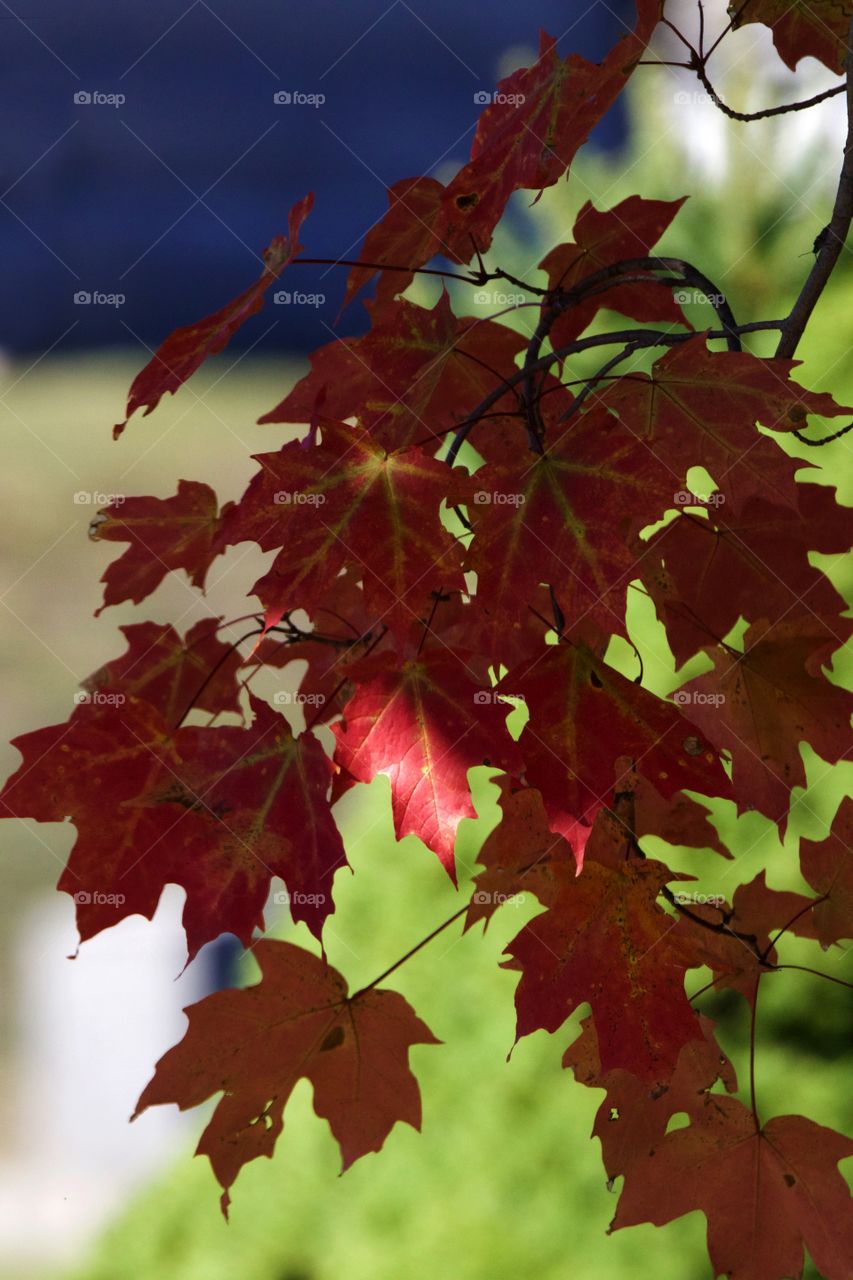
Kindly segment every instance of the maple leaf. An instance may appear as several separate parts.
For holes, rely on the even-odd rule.
[[[615,762],[628,755],[638,771],[667,799],[685,788],[709,794],[728,795],[729,785],[717,753],[704,743],[694,724],[680,716],[676,709],[597,659],[585,646],[565,644],[548,648],[528,669],[512,669],[498,685],[498,691],[523,697],[531,715],[519,741],[525,764],[525,781],[541,791],[553,829],[563,831],[566,817],[589,822],[622,779]]]
[[[526,891],[533,893],[544,906],[553,903],[559,885],[578,874],[571,844],[550,829],[540,793],[532,789],[512,789],[504,777],[499,802],[502,812],[501,820],[485,841],[476,858],[486,869],[474,879],[474,889],[465,922],[466,930],[483,918],[487,923],[499,906]]]
[[[255,539],[264,550],[282,549],[270,569],[252,588],[267,608],[281,612],[301,607],[311,613],[327,599],[344,567],[356,568],[363,578],[366,607],[377,620],[405,633],[433,591],[463,586],[461,544],[440,524],[439,503],[466,500],[472,486],[470,479],[414,447],[389,453],[364,430],[324,419],[322,443],[306,450],[295,440],[276,453],[254,455],[261,466],[241,501],[232,508],[224,522],[222,545]]]
[[[750,0],[750,4],[730,5],[733,29],[749,23],[761,23],[771,28],[774,46],[781,59],[790,70],[794,71],[799,61],[806,56],[815,57],[832,71],[840,74],[844,71],[846,46],[852,10],[845,0],[790,0]]]
[[[240,710],[236,673],[242,662],[239,651],[218,639],[221,618],[212,617],[197,622],[182,640],[171,626],[147,622],[119,627],[128,642],[127,652],[103,666],[84,681],[83,686],[89,695],[131,696],[143,699],[159,710],[170,727],[177,727],[191,706],[214,713]]]
[[[360,260],[374,265],[353,267],[349,273],[342,310],[349,304],[363,286],[369,282],[378,271],[380,276],[376,291],[376,300],[381,303],[389,302],[409,285],[414,277],[413,271],[389,270],[389,266],[426,263],[438,250],[432,224],[440,208],[445,189],[443,184],[431,177],[416,177],[397,182],[387,189],[389,207],[384,217],[373,226],[366,236],[360,254]]]
[[[557,245],[538,265],[548,274],[548,288],[570,290],[585,277],[622,260],[647,256],[680,209],[686,197],[671,201],[651,201],[632,195],[607,211],[596,210],[590,201],[586,202],[577,217],[573,229],[575,241]],[[650,271],[647,282],[615,284],[605,291],[580,302],[559,315],[550,330],[550,340],[555,348],[569,344],[585,330],[603,307],[642,322],[658,322],[683,325],[687,323],[668,286],[660,283]]]
[[[812,392],[790,381],[790,374],[799,361],[754,356],[745,352],[709,352],[701,335],[672,347],[654,364],[651,374],[633,373],[612,380],[597,395],[597,403],[617,412],[626,428],[642,440],[660,462],[669,467],[674,481],[682,482],[692,466],[704,466],[727,502],[738,511],[757,492],[798,510],[799,487],[793,478],[803,462],[790,459],[773,441],[757,432],[756,423],[781,433],[804,427],[809,413],[830,416],[851,412],[837,405],[829,394]],[[673,493],[674,504],[685,499]]]
[[[802,1116],[775,1116],[757,1130],[753,1114],[736,1099],[707,1094],[703,1111],[693,1116],[691,1124],[667,1134],[645,1159],[631,1165],[610,1230],[648,1221],[660,1226],[686,1213],[701,1209],[708,1219],[708,1248],[715,1275],[722,1274],[734,1280],[778,1280],[802,1275],[804,1246],[825,1280],[850,1280],[853,1255],[853,1219],[848,1186],[836,1167],[840,1160],[853,1154],[853,1141]]]
[[[171,732],[161,714],[143,700],[128,696],[120,704],[79,704],[69,721],[15,739],[24,761],[0,794],[0,804],[8,815],[58,822],[71,817],[79,836],[57,886],[75,897],[81,941],[132,914],[152,918],[165,883],[177,883],[188,891],[183,916],[190,960],[203,944],[227,930],[248,946],[255,928],[263,928],[263,911],[273,874],[287,884],[293,919],[304,920],[317,936],[332,907],[331,884],[334,871],[346,861],[327,797],[332,764],[311,733],[294,738],[285,719],[257,699],[251,699],[256,722],[248,729],[187,727]]]
[[[797,520],[789,508],[775,504],[757,494],[746,501],[741,512],[728,513],[722,504],[704,517],[685,512],[653,536],[646,545],[649,553],[638,569],[667,631],[667,639],[679,667],[706,645],[723,640],[740,619],[806,620],[844,610],[845,602],[826,577],[809,563],[808,550],[816,541],[826,543],[815,520]],[[825,505],[803,495],[803,502],[811,507]],[[819,493],[816,485],[802,489]]]
[[[262,308],[266,292],[302,249],[298,236],[302,223],[313,206],[313,194],[309,193],[293,206],[288,217],[288,235],[275,237],[263,254],[264,269],[260,277],[235,299],[201,321],[175,330],[158,349],[150,361],[135,378],[130,388],[125,420],[114,427],[113,436],[116,440],[123,432],[130,418],[137,409],[145,407],[145,417],[157,406],[165,393],[174,394],[197,370],[207,358],[223,350],[234,334],[248,319]]]
[[[368,782],[381,773],[390,779],[393,818],[397,839],[413,833],[434,851],[453,877],[453,846],[460,819],[476,816],[470,797],[468,769],[483,764],[513,772],[520,766],[518,752],[504,725],[510,708],[478,685],[469,671],[466,652],[441,648],[425,650],[418,656],[402,662],[392,654],[370,655],[347,669],[357,688],[345,711],[345,724],[334,726],[336,737],[335,761],[358,781]]]
[[[842,641],[832,623],[818,618],[800,618],[771,625],[762,619],[747,629],[740,654],[727,647],[708,650],[714,664],[712,671],[689,682],[674,697],[688,707],[691,717],[712,744],[731,753],[733,768],[732,778],[736,794],[783,826],[792,788],[806,785],[806,775],[798,744],[806,740],[828,763],[835,763],[848,753],[853,695],[826,680],[822,665]]]
[[[505,967],[522,972],[515,999],[517,1016],[516,1040],[539,1029],[555,1032],[579,1004],[589,1002],[597,1031],[602,1071],[627,1070],[648,1085],[668,1084],[676,1068],[680,1052],[691,1040],[703,1038],[701,1028],[684,992],[684,975],[695,962],[675,930],[676,923],[655,901],[668,881],[681,878],[662,863],[646,859],[612,859],[608,864],[588,856],[578,877],[562,879],[547,910],[530,922],[508,945]]]
[[[441,443],[447,430],[461,422],[492,391],[494,384],[516,373],[515,357],[526,344],[523,336],[496,321],[454,315],[448,294],[444,290],[433,308],[426,308],[403,299],[389,305],[366,304],[372,320],[371,330],[363,338],[338,340],[321,347],[310,356],[311,370],[276,407],[259,419],[260,423],[305,422],[321,407],[325,417],[344,419],[355,415],[377,442],[392,450],[416,443]],[[511,390],[495,404],[494,412],[515,411],[518,405]]]
[[[218,552],[215,548],[221,520],[231,503],[219,514],[215,492],[202,482],[179,480],[177,494],[172,498],[130,497],[114,503],[100,512],[89,528],[92,539],[131,543],[121,557],[108,566],[101,579],[105,584],[104,602],[96,612],[96,617],[105,607],[129,600],[137,604],[153,592],[168,572],[183,568],[194,586],[203,587],[208,568]]]
[[[804,878],[822,900],[816,901],[808,918],[801,918],[792,927],[792,932],[817,937],[823,946],[827,947],[844,939],[853,938],[853,799],[845,796],[838,810],[827,838],[822,841],[801,840],[800,853],[800,866]]]
[[[245,989],[220,991],[185,1009],[190,1023],[183,1039],[161,1058],[134,1111],[133,1119],[152,1105],[175,1103],[183,1110],[200,1104],[216,1093],[223,1092],[195,1152],[207,1155],[224,1192],[221,1202],[226,1217],[231,1187],[243,1165],[262,1155],[270,1157],[283,1126],[283,1109],[297,1081],[304,1077],[313,1085],[315,1113],[326,1120],[341,1149],[343,1171],[366,1153],[380,1150],[395,1123],[404,1122],[421,1129],[420,1093],[407,1061],[411,1045],[440,1043],[402,997],[394,991],[368,988],[349,997],[343,976],[319,958],[287,942],[263,939],[252,949],[262,971],[261,981]]]
[[[353,691],[346,669],[346,663],[363,654],[367,647],[374,653],[392,645],[392,633],[383,633],[383,626],[367,608],[358,570],[349,569],[339,576],[321,604],[317,606],[312,616],[313,630],[302,638],[291,639],[268,632],[246,664],[282,668],[295,661],[305,661],[307,665],[293,700],[310,708],[312,723],[324,723],[340,712]],[[291,701],[291,695],[282,692],[278,696],[282,702]]]
[[[705,964],[714,971],[714,988],[728,987],[738,992],[754,1007],[759,977],[777,963],[777,953],[771,942],[796,917],[803,923],[803,931],[813,938],[802,913],[811,907],[811,900],[802,894],[769,889],[763,869],[749,883],[737,886],[731,906],[717,907],[691,901],[688,893],[677,929],[693,952],[696,964]]]
[[[621,38],[598,65],[574,53],[562,60],[556,50],[557,40],[542,30],[538,57],[532,66],[517,70],[500,82],[491,103],[481,113],[472,145],[471,158],[448,185],[435,230],[441,242],[447,244],[458,261],[468,261],[472,237],[482,252],[491,245],[492,233],[512,193],[519,189],[541,190],[556,183],[569,168],[578,150],[621,92],[656,25],[663,7],[659,0],[639,0],[637,29]]]
[[[602,410],[580,416],[548,442],[542,455],[527,454],[526,465],[485,465],[474,475],[477,491],[467,511],[475,535],[464,567],[477,573],[478,590],[489,603],[498,629],[519,621],[539,583],[551,584],[570,629],[586,617],[609,632],[624,632],[625,597],[630,581],[638,576],[643,547],[638,552],[633,539],[642,527],[657,520],[672,500],[672,473],[613,416]]]
[[[734,1069],[714,1039],[712,1021],[700,1015],[698,1019],[703,1038],[690,1040],[681,1050],[669,1084],[652,1090],[632,1072],[620,1069],[602,1072],[595,1023],[591,1017],[582,1020],[580,1037],[564,1052],[562,1065],[573,1070],[576,1079],[585,1086],[606,1089],[606,1095],[596,1114],[592,1134],[601,1141],[603,1162],[610,1181],[627,1173],[636,1160],[645,1156],[664,1136],[670,1119],[678,1113],[698,1114],[704,1106],[706,1093],[720,1078],[730,1093],[737,1087]]]
[[[459,263],[469,262],[473,247],[485,253],[510,196],[518,189],[542,189],[556,183],[568,169],[581,146],[621,92],[641,56],[662,14],[662,0],[638,0],[636,28],[622,37],[599,65],[573,53],[563,59],[556,53],[557,40],[541,30],[539,55],[532,66],[517,70],[499,82],[491,103],[481,112],[472,144],[471,158],[446,187],[427,177],[408,179],[389,189],[389,211],[368,233],[360,257],[380,266],[406,250],[399,262],[416,270],[439,253]],[[347,300],[373,275],[373,268],[353,269],[348,283]],[[387,297],[401,284],[381,278],[380,296]],[[412,215],[408,227],[403,211]]]
[[[626,831],[638,841],[647,836],[655,836],[672,845],[708,848],[727,858],[732,856],[721,842],[719,834],[710,822],[707,810],[682,792],[665,798],[637,770],[629,757],[623,757],[616,760],[616,772],[619,779],[615,808],[616,815]],[[691,750],[701,749],[701,743],[689,743]],[[620,806],[624,806],[626,812],[622,814]]]

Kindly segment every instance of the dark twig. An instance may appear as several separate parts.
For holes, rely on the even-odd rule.
[[[822,237],[815,261],[789,315],[784,323],[780,340],[775,355],[780,358],[789,358],[793,356],[811,314],[828,282],[846,241],[853,216],[853,18],[848,31],[845,65],[847,77],[847,109],[848,129],[838,186],[832,216]]]

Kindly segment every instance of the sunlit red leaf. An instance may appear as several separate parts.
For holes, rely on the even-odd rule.
[[[398,839],[413,833],[435,852],[453,876],[453,848],[460,819],[475,817],[468,780],[468,769],[485,764],[511,771],[519,766],[518,752],[504,725],[510,708],[477,683],[467,664],[465,652],[442,649],[425,650],[420,656],[401,662],[389,654],[366,658],[348,670],[357,690],[346,706],[345,726],[335,726],[337,741],[335,760],[355,779],[367,783],[380,773],[389,777],[395,829]]]

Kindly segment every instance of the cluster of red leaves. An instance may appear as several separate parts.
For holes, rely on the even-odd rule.
[[[444,291],[431,309],[396,296],[435,254],[463,264],[486,249],[511,192],[553,185],[626,82],[660,16],[659,0],[640,0],[638,24],[599,65],[560,55],[546,35],[536,64],[509,77],[478,123],[470,161],[447,187],[427,177],[396,184],[386,216],[369,232],[346,301],[378,272],[369,334],[321,347],[305,376],[261,422],[311,424],[307,436],[262,455],[244,497],[221,508],[207,485],[181,480],[174,498],[135,498],[101,512],[93,536],[128,544],[105,574],[104,606],[148,598],[168,571],[182,571],[201,589],[211,562],[234,544],[252,541],[275,557],[251,591],[263,608],[263,636],[249,656],[221,641],[216,617],[181,635],[151,621],[123,627],[128,650],[93,675],[69,721],[17,739],[23,762],[0,796],[6,815],[75,823],[77,839],[58,887],[74,895],[83,940],[135,912],[151,918],[166,883],[184,887],[188,956],[225,931],[252,945],[274,876],[285,881],[294,917],[321,938],[345,855],[332,804],[352,784],[388,776],[396,835],[417,834],[453,876],[458,822],[474,815],[467,776],[474,765],[500,770],[503,819],[485,844],[465,927],[486,919],[507,896],[529,890],[544,908],[509,944],[507,966],[518,972],[517,1035],[558,1030],[580,1004],[592,1011],[563,1059],[582,1083],[607,1091],[596,1123],[608,1176],[626,1178],[613,1227],[705,1210],[714,1271],[751,1280],[800,1275],[804,1245],[827,1278],[850,1277],[853,1231],[838,1163],[853,1143],[800,1117],[759,1118],[735,1097],[735,1073],[684,990],[687,972],[701,965],[751,1003],[786,928],[828,946],[853,936],[853,860],[849,801],[825,842],[803,842],[801,870],[814,896],[775,892],[759,877],[723,905],[686,905],[667,886],[684,878],[642,851],[645,837],[724,852],[697,796],[725,797],[784,826],[793,788],[804,786],[803,741],[832,764],[848,752],[852,697],[826,677],[830,659],[852,630],[841,597],[808,557],[848,551],[850,521],[827,487],[795,481],[796,464],[773,438],[849,411],[792,379],[795,362],[715,349],[689,326],[650,254],[681,205],[632,197],[609,211],[583,207],[570,240],[545,257],[539,328],[529,342],[501,322],[456,316]],[[219,992],[191,1008],[185,1039],[163,1057],[136,1110],[171,1101],[187,1108],[222,1094],[200,1143],[227,1195],[243,1163],[273,1151],[289,1092],[303,1075],[341,1147],[344,1165],[381,1146],[396,1121],[420,1125],[419,1090],[407,1064],[410,1045],[438,1043],[399,994],[371,986],[353,995],[326,961],[286,942],[253,942],[263,976],[255,987]],[[264,292],[297,255],[308,196],[267,251],[264,275],[227,307],[170,337],[131,387],[127,416],[174,391],[261,306]],[[604,307],[676,335],[649,370],[589,380],[583,393],[561,379],[561,360]],[[628,590],[650,596],[679,666],[704,653],[708,670],[665,700],[606,661],[611,637],[625,637]],[[315,710],[303,732],[244,687],[259,667],[305,662],[300,688]],[[191,710],[245,714],[243,724],[185,723]],[[717,487],[702,500],[687,489],[690,468],[705,467]],[[520,698],[530,717],[519,738],[507,731],[507,713]],[[787,11],[773,29],[782,54],[798,39]],[[778,6],[757,2],[744,17],[773,22]],[[332,726],[332,757],[313,729]],[[820,39],[800,51],[825,56],[826,24]],[[690,1123],[666,1133],[677,1112]]]

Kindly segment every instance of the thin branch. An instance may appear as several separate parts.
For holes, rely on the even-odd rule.
[[[714,105],[726,116],[739,122],[750,122],[808,109],[844,92],[847,87],[846,82],[815,95],[808,99],[751,112],[742,112],[730,107],[720,98],[709,79],[702,62],[698,62],[689,68],[694,71]]]
[[[755,1052],[757,1009],[761,972],[755,975],[754,991],[751,1009],[749,1060],[750,1092],[751,1108],[756,1128],[756,1132],[760,1133],[761,1125],[756,1102],[755,1079]]]
[[[827,899],[828,895],[824,894],[819,897],[809,902],[802,908],[783,926],[778,931],[775,935],[769,942],[764,954],[766,956],[772,951],[779,939],[800,918],[817,905]]]
[[[815,261],[792,309],[784,324],[780,340],[775,355],[780,358],[793,357],[806,325],[827,283],[845,244],[853,217],[853,19],[851,19],[847,40],[845,67],[847,78],[847,112],[848,128],[844,154],[832,216],[822,237]]]
[[[353,1001],[359,996],[376,986],[389,976],[443,931],[468,911],[469,907],[467,903],[447,919],[427,936],[414,946],[402,957],[371,981],[348,998]]]
[[[793,964],[783,964],[775,966],[775,971],[786,970],[798,970],[843,986],[853,990],[853,983],[835,977],[820,971],[815,970],[809,967]]]
[[[199,687],[195,692],[180,716],[176,721],[173,728],[178,729],[183,721],[193,708],[198,700],[224,664],[247,638],[263,633],[263,626],[260,625],[247,632],[231,645],[213,666]]]

